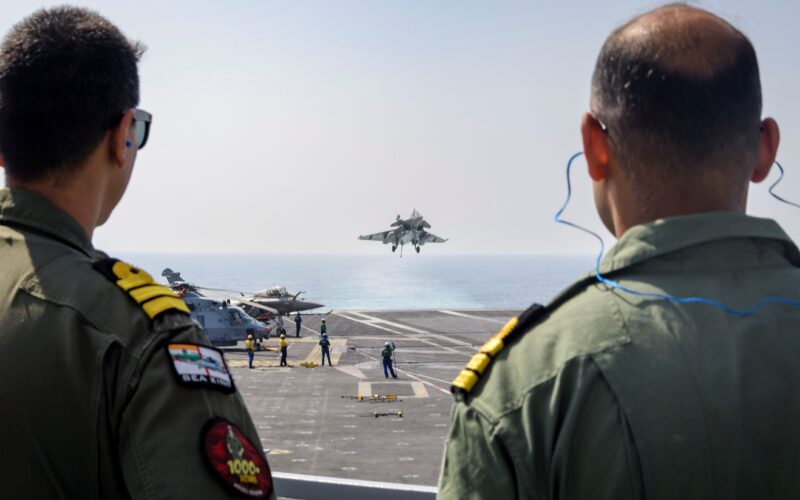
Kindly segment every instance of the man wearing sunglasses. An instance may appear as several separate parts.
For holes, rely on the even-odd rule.
[[[757,53],[746,36],[724,20],[704,10],[673,3],[638,16],[609,35],[597,59],[591,89],[591,108],[582,121],[583,151],[601,220],[618,241],[594,272],[572,285],[545,307],[532,307],[481,348],[453,383],[454,402],[439,491],[440,498],[613,499],[723,499],[800,498],[800,251],[775,221],[745,215],[749,183],[764,181],[776,157],[779,139],[777,122],[763,116]]]
[[[136,107],[139,99],[138,60],[143,48],[127,40],[116,27],[95,13],[78,8],[62,7],[39,11],[15,25],[0,45],[0,150],[7,188],[0,191],[0,427],[5,431],[0,452],[0,498],[275,498],[271,475],[258,434],[222,357],[189,315],[186,305],[169,290],[156,284],[147,273],[96,251],[91,243],[95,227],[105,223],[126,190],[137,156],[148,141],[152,116]]]

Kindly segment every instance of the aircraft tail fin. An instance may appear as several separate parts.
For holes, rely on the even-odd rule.
[[[180,282],[184,282],[183,278],[180,275],[180,273],[174,271],[169,268],[165,268],[160,275],[165,276],[169,284],[179,283]]]

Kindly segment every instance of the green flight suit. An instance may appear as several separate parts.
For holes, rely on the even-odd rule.
[[[571,287],[546,308],[533,312],[527,325],[522,321],[471,388],[456,392],[439,489],[439,498],[612,499],[717,499],[800,498],[800,307],[770,304],[752,315],[738,317],[706,303],[681,304],[612,290],[590,276]],[[800,298],[800,252],[775,221],[722,212],[671,218],[629,229],[601,263],[601,274],[634,290],[679,296],[711,298],[737,309],[749,308],[767,297]]]
[[[86,233],[76,221],[42,197],[22,190],[0,189],[0,428],[0,498],[64,498],[77,499],[138,498],[228,498],[228,492],[201,455],[201,432],[213,417],[222,417],[247,436],[239,440],[228,426],[228,448],[242,456],[242,442],[249,440],[264,457],[260,439],[239,393],[179,384],[166,348],[167,343],[210,345],[204,332],[184,313],[169,310],[150,319],[141,306],[114,282],[93,268],[93,263],[105,256],[94,250]]]

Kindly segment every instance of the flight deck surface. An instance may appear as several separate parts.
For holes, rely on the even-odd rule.
[[[279,367],[279,353],[262,351],[255,354],[255,369],[247,368],[247,356],[241,347],[226,350],[226,359],[255,423],[273,471],[431,486],[437,483],[452,401],[449,384],[480,346],[502,327],[510,318],[519,314],[519,310],[415,310],[411,311],[341,311],[325,316],[332,345],[331,355],[334,367],[320,366],[319,329],[321,316],[304,316],[301,338],[295,338],[295,322],[286,320],[289,368]],[[398,379],[384,378],[381,352],[386,341],[394,343]],[[372,401],[371,394],[397,394],[398,401]],[[310,369],[299,364],[307,360],[319,365]],[[265,342],[267,346],[278,347],[274,337]],[[366,396],[364,401],[355,400],[358,394]]]

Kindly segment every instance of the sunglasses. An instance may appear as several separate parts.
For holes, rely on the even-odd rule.
[[[133,120],[137,149],[142,149],[146,144],[149,137],[151,123],[152,121],[152,116],[150,113],[140,109],[134,109]]]
[[[135,138],[137,149],[142,149],[146,144],[148,139],[152,120],[152,116],[150,113],[143,110],[134,108],[133,113],[133,123],[135,134]],[[125,112],[121,114],[116,114],[103,125],[107,128],[118,126],[120,120]]]

